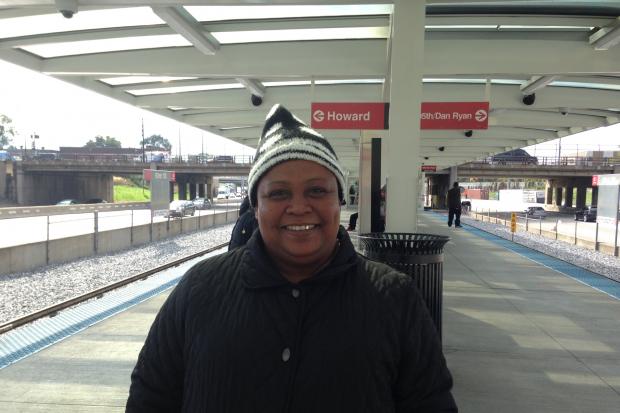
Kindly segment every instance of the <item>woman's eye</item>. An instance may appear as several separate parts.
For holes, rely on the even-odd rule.
[[[269,198],[274,199],[283,199],[287,197],[288,195],[288,191],[284,190],[273,190],[268,193]]]
[[[319,187],[312,187],[314,188],[310,188],[309,193],[313,196],[319,196],[323,195],[327,193],[327,191],[325,188]]]

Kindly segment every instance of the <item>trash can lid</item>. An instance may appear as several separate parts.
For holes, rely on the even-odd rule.
[[[442,253],[443,247],[450,239],[450,237],[441,235],[420,233],[378,233],[371,233],[361,234],[358,238],[366,251],[383,251],[388,250],[410,254],[423,254]]]

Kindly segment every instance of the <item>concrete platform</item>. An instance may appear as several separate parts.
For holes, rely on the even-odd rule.
[[[455,378],[454,393],[461,412],[483,413],[544,412],[619,412],[620,401],[620,301],[478,236],[472,230],[448,228],[442,216],[431,213],[421,213],[419,232],[451,235],[452,239],[445,248],[444,275],[444,347],[449,366]],[[0,371],[0,412],[122,412],[127,395],[130,373],[149,326],[167,294],[162,294]]]

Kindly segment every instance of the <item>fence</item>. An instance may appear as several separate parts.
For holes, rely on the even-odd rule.
[[[579,221],[564,221],[560,219],[533,218],[521,213],[517,218],[517,231],[532,233],[550,239],[559,240],[576,245],[615,256],[619,256],[618,239],[618,223],[614,226],[604,225],[597,223],[590,223]],[[510,213],[490,209],[484,210],[467,211],[466,215],[478,221],[493,223],[502,226],[510,227]]]

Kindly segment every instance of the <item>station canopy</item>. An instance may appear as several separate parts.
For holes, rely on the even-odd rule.
[[[274,103],[281,103],[309,122],[311,102],[389,102],[391,17],[399,4],[389,1],[314,1],[244,1],[32,0],[0,1],[0,58],[255,148],[266,113]],[[420,162],[445,167],[615,123],[620,119],[620,5],[619,1],[440,1],[427,0],[424,52],[419,61],[424,68],[423,93],[424,102],[490,101],[489,129],[473,131],[469,138],[463,130],[421,130]],[[332,130],[323,132],[335,148],[346,169],[354,176],[358,172],[360,131]],[[58,9],[77,10],[71,19],[63,17]]]

